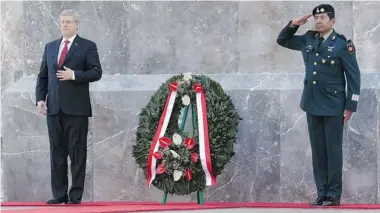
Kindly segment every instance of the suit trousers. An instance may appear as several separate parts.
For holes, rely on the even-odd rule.
[[[343,163],[342,142],[343,138],[344,116],[315,116],[307,113],[307,121],[312,153],[312,162],[314,178],[317,189],[317,196],[335,196],[340,197],[342,192],[342,167]]]
[[[86,170],[87,150],[88,121],[88,117],[71,115],[66,114],[61,111],[56,115],[51,115],[47,116],[47,123],[49,136],[50,148],[51,174],[51,186],[54,198],[59,198],[68,197],[81,200],[83,194]],[[67,196],[68,184],[68,156],[70,156],[72,180],[72,185]]]

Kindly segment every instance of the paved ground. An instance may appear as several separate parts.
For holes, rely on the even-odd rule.
[[[48,208],[56,208],[54,207],[2,207],[4,206],[0,207],[2,211],[3,210],[10,210],[25,209],[33,209]]]
[[[380,213],[380,210],[359,210],[337,209],[291,209],[286,208],[282,209],[276,208],[240,208],[236,209],[224,209],[206,210],[202,210],[180,211],[177,210],[173,211],[159,211],[159,213],[175,213],[179,212],[186,213]],[[2,207],[1,210],[22,209],[27,209],[46,208],[50,208],[54,209],[54,207]],[[158,213],[156,212],[158,211],[154,212],[149,211],[145,213]],[[63,207],[59,207],[57,208],[61,208]],[[54,210],[51,211],[54,212]]]
[[[336,209],[284,209],[280,209],[276,208],[271,209],[265,208],[264,209],[260,208],[241,208],[237,209],[223,209],[225,210],[220,209],[212,210],[182,211],[177,211],[175,212],[190,213],[380,213],[380,210],[354,210],[340,209],[342,210]],[[162,211],[159,213],[175,213],[172,211]],[[151,213],[155,213],[153,212],[148,212]]]

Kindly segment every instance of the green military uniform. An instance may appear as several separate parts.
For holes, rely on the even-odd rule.
[[[308,128],[312,151],[313,172],[318,196],[340,197],[342,192],[342,144],[344,121],[344,110],[356,112],[360,93],[360,72],[356,57],[355,48],[351,40],[333,30],[326,40],[321,37],[318,32],[309,30],[304,35],[294,35],[299,26],[292,26],[290,22],[280,33],[276,42],[283,47],[302,52],[305,68],[304,86],[300,106],[307,113],[307,118]],[[347,95],[346,92],[346,81],[347,83]],[[322,13],[323,9],[320,12],[318,8],[318,12]]]

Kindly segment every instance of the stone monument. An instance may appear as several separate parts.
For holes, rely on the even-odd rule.
[[[4,201],[44,201],[51,197],[50,180],[49,145],[45,118],[38,116],[35,105],[35,83],[45,42],[60,38],[58,16],[63,9],[74,8],[81,13],[80,35],[97,42],[103,69],[103,79],[91,85],[91,92],[94,115],[90,120],[87,172],[84,201],[160,201],[162,194],[160,190],[147,188],[142,173],[134,162],[131,152],[137,126],[138,114],[153,93],[170,75],[181,73],[206,74],[221,83],[225,91],[231,95],[237,110],[242,117],[235,156],[217,181],[218,185],[205,192],[205,201],[238,202],[305,202],[316,196],[311,167],[311,154],[305,115],[299,108],[304,70],[301,53],[281,48],[276,42],[277,34],[291,19],[310,12],[316,6],[317,2],[280,2],[276,1],[246,2],[231,1],[225,2],[193,1],[173,2],[95,1],[91,2],[29,1],[1,2],[1,40],[2,138],[2,186]],[[380,30],[378,18],[379,2],[352,2],[332,1],[337,13],[336,30],[354,41],[362,74],[362,88],[359,108],[345,131],[344,140],[344,176],[343,203],[380,203],[380,111],[378,98],[380,94],[380,56],[379,52]],[[170,201],[196,201],[196,194],[188,196],[176,197]],[[306,26],[302,26],[297,33],[304,33],[313,26],[311,20]]]

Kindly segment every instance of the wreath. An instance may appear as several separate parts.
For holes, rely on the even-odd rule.
[[[231,99],[223,90],[220,84],[203,75],[192,75],[188,73],[174,76],[164,82],[151,98],[146,107],[142,109],[139,115],[139,123],[136,133],[136,143],[133,147],[132,154],[139,167],[143,169],[148,186],[153,185],[167,194],[186,195],[196,191],[203,191],[206,186],[215,185],[215,178],[219,175],[234,155],[234,144],[236,144],[239,121],[242,120],[237,112]],[[193,124],[190,131],[184,132],[184,126],[189,123]]]

